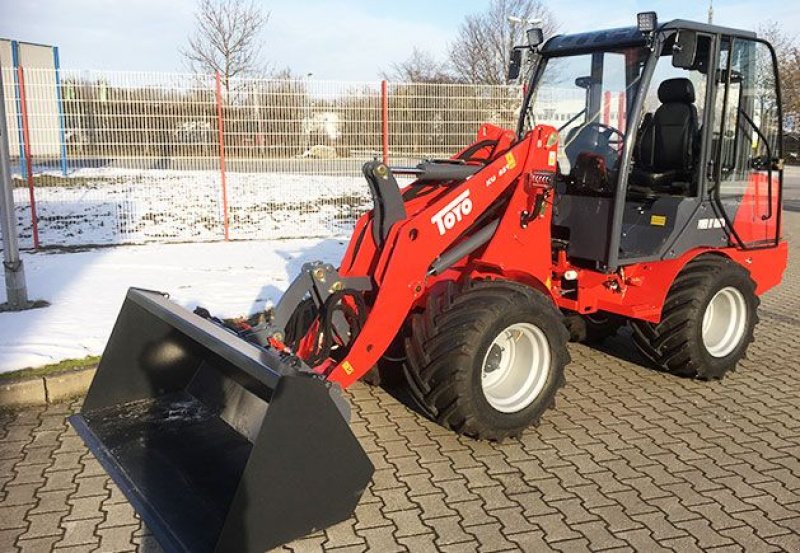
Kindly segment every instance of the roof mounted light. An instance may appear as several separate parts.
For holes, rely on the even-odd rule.
[[[543,29],[536,27],[532,27],[526,31],[526,35],[529,47],[534,48],[538,46],[544,42]]]
[[[657,16],[656,12],[642,12],[637,14],[637,26],[639,31],[645,34],[649,34],[655,31],[657,27]]]

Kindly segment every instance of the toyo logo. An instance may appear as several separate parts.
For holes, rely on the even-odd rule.
[[[431,222],[437,226],[440,235],[444,235],[446,231],[451,229],[467,215],[471,213],[472,209],[472,203],[469,190],[465,190],[431,218]]]

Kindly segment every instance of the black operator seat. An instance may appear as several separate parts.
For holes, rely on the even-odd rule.
[[[695,91],[692,82],[686,78],[674,78],[663,81],[659,86],[658,95],[661,105],[654,113],[645,115],[634,149],[634,168],[631,174],[631,184],[635,187],[657,191],[686,193],[692,184],[698,136],[698,113],[695,104]]]

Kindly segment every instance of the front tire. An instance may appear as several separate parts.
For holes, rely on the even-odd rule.
[[[715,256],[704,256],[691,261],[678,276],[670,289],[663,309],[661,322],[655,324],[642,321],[632,321],[634,341],[638,348],[656,367],[673,374],[706,380],[720,379],[735,368],[738,362],[745,357],[748,346],[753,340],[754,328],[758,321],[757,311],[759,300],[755,293],[756,286],[745,269],[729,259]]]
[[[426,415],[458,433],[481,439],[498,440],[519,435],[529,426],[536,423],[543,412],[554,405],[554,396],[564,382],[564,366],[570,361],[566,346],[568,336],[560,313],[549,298],[534,289],[506,281],[473,281],[459,289],[450,283],[441,294],[431,294],[425,310],[411,315],[409,332],[405,344],[407,359],[404,370],[410,394]]]

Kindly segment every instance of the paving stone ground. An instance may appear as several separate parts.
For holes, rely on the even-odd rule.
[[[760,311],[761,322],[747,360],[725,381],[708,383],[671,377],[646,368],[625,332],[597,349],[571,345],[572,361],[555,409],[547,413],[539,427],[527,431],[521,440],[496,445],[460,438],[417,415],[384,391],[359,384],[352,389],[353,430],[376,466],[374,479],[351,520],[286,546],[285,551],[383,552],[402,551],[715,551],[800,551],[800,290],[800,240],[791,242],[790,267],[782,287],[766,296]],[[76,402],[0,414],[0,552],[156,552],[161,551],[123,497],[64,419],[80,405]],[[786,235],[800,237],[800,213],[786,213]]]

